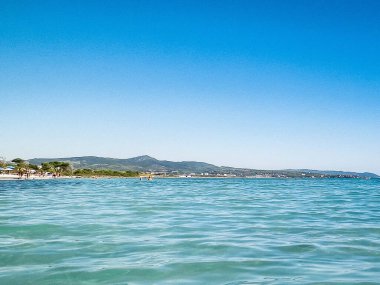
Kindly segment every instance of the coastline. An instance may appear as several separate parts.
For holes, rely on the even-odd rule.
[[[30,175],[28,178],[24,177],[20,177],[19,175],[15,174],[0,174],[0,181],[5,181],[24,180],[48,180],[61,179],[76,178],[74,177],[66,176],[56,177],[54,178],[50,176],[46,176]]]
[[[62,176],[58,177],[46,176],[32,175],[28,177],[28,178],[13,174],[0,174],[0,181],[13,181],[36,180],[41,180],[74,179],[138,179],[142,181],[149,181],[145,176],[141,177],[137,176],[133,177],[107,176]],[[207,177],[203,176],[194,176],[190,177],[172,176],[155,176],[152,180],[161,179],[222,179],[246,179],[250,180],[253,179],[257,180],[266,179],[302,179],[313,180],[320,179],[318,180],[331,179],[357,179],[366,180],[373,179],[375,178],[345,177],[261,177],[251,177],[253,176],[245,177],[234,177],[212,176]]]

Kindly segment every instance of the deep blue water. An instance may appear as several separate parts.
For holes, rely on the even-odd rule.
[[[79,179],[74,180],[20,181],[0,181],[0,284],[219,284],[380,284],[380,180],[335,179],[158,179],[148,182],[135,179],[105,179],[93,180]]]

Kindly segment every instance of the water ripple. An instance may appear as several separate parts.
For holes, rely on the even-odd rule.
[[[379,284],[380,275],[380,180],[329,179],[321,180],[293,179],[159,179],[148,182],[135,179],[107,179],[93,180],[80,179],[74,180],[24,181],[0,181],[0,284],[224,284],[228,285],[249,284]]]

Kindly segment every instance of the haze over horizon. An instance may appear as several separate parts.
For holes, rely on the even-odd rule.
[[[49,1],[0,1],[0,105],[1,109],[0,155],[9,158],[62,157],[91,155],[120,158],[128,158],[146,154],[158,159],[178,161],[201,161],[217,165],[263,169],[303,169],[337,170],[380,173],[380,1],[271,1],[115,1],[111,3],[89,1],[56,3]]]

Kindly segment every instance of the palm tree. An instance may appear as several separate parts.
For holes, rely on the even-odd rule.
[[[30,170],[28,162],[20,158],[17,158],[12,160],[13,163],[16,163],[16,168],[15,168],[17,172],[21,179],[25,173],[26,174],[28,178],[29,174],[29,170]]]

